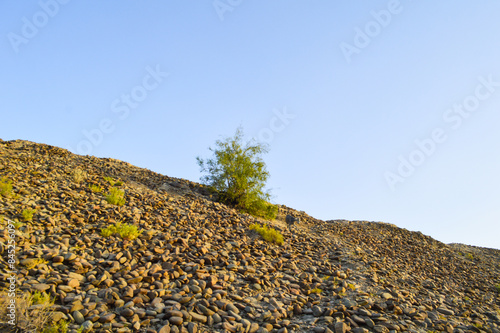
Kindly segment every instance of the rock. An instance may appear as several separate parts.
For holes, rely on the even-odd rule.
[[[390,293],[385,292],[384,294],[383,292],[381,296],[383,296],[381,297],[387,300],[392,299],[393,297]]]
[[[32,287],[35,290],[41,292],[43,292],[49,289],[50,287],[50,285],[43,283],[35,283],[37,284],[33,284]]]
[[[91,332],[94,324],[93,325],[92,321],[86,320],[88,321],[83,322],[81,326],[82,331],[85,332]]]
[[[359,327],[355,327],[357,328],[354,328],[350,331],[353,333],[367,333],[370,331],[365,328]]]
[[[195,312],[189,312],[192,318],[192,320],[202,323],[206,323],[207,321],[207,316],[202,315]]]
[[[183,318],[181,317],[175,316],[173,316],[169,318],[169,322],[174,325],[180,326],[183,322]]]
[[[315,306],[312,308],[313,314],[315,317],[319,317],[323,314],[323,310],[318,306]]]
[[[346,333],[347,329],[347,325],[343,322],[336,322],[334,326],[334,332],[337,333]]]
[[[170,333],[171,330],[169,325],[164,325],[163,328],[162,326],[158,332],[159,333]]]
[[[436,309],[438,310],[437,311],[444,315],[451,316],[453,316],[455,314],[454,311],[444,308],[440,307]]]
[[[112,321],[116,316],[116,314],[112,313],[108,314],[105,315],[101,316],[100,315],[99,322],[104,323],[108,323]]]
[[[81,313],[80,311],[74,311],[72,314],[73,317],[78,324],[83,324],[85,322],[85,318],[84,317]]]
[[[374,331],[378,333],[389,333],[389,329],[387,327],[380,325],[375,325],[373,328]]]
[[[71,279],[67,282],[67,286],[71,287],[72,288],[76,288],[80,286],[80,284],[79,280],[73,278]]]
[[[190,322],[187,327],[188,333],[196,333],[198,332],[198,328],[197,324],[196,324],[192,322]]]

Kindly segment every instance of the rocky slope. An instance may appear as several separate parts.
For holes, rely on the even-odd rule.
[[[70,321],[70,332],[81,328],[89,332],[337,332],[424,332],[435,331],[458,332],[500,332],[500,295],[496,287],[500,282],[500,251],[456,244],[446,245],[426,236],[388,224],[345,220],[322,221],[281,205],[278,220],[266,222],[282,232],[286,241],[280,246],[265,242],[249,228],[250,224],[265,222],[220,204],[204,186],[189,181],[164,176],[117,160],[75,155],[61,148],[24,141],[0,141],[0,176],[12,180],[13,190],[10,196],[0,196],[0,216],[5,217],[0,232],[0,282],[4,288],[8,286],[7,219],[21,222],[23,209],[36,209],[32,221],[22,223],[16,233],[18,267],[18,291],[45,291],[56,298],[54,309],[55,318]],[[119,221],[136,225],[143,231],[138,239],[127,241],[114,234],[108,238],[101,236],[101,229]],[[126,192],[124,206],[111,205],[104,196],[112,186],[105,176],[124,182],[118,187]],[[286,213],[301,218],[301,223],[289,231],[284,222]]]

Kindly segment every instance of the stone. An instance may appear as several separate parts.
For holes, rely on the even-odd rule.
[[[312,310],[315,317],[319,317],[323,314],[323,310],[318,306],[313,306]]]
[[[343,322],[336,322],[334,326],[334,332],[337,333],[346,333],[347,329],[347,325]]]
[[[445,315],[449,316],[453,316],[455,314],[454,311],[444,308],[440,307],[436,309],[438,310],[437,311],[442,314]]]
[[[163,326],[162,326],[158,332],[159,333],[170,333],[171,330],[170,325],[165,325]]]
[[[112,313],[108,314],[105,315],[101,316],[100,315],[99,322],[104,323],[108,323],[112,321],[116,316],[116,314]]]
[[[37,283],[32,285],[32,288],[40,292],[43,292],[49,289],[50,287],[50,285],[43,283]]]
[[[78,324],[83,324],[85,322],[85,318],[84,317],[80,311],[74,311],[72,314],[73,317]]]
[[[389,329],[387,327],[380,325],[375,325],[373,328],[374,331],[378,333],[389,333]]]
[[[169,322],[174,325],[178,325],[176,326],[182,325],[183,321],[183,317],[173,316],[169,318]]]
[[[83,322],[81,326],[82,331],[85,332],[91,332],[93,328],[94,325],[92,321],[88,320],[84,322]]]

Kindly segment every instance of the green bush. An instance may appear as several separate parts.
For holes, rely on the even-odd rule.
[[[136,238],[143,232],[138,230],[137,226],[129,224],[123,224],[122,222],[118,222],[117,224],[111,225],[104,229],[101,229],[101,236],[106,237],[108,237],[114,234],[118,234],[121,238],[129,240],[137,239]]]
[[[249,228],[250,230],[254,230],[262,236],[266,241],[280,245],[284,244],[283,243],[283,237],[281,233],[273,228],[268,227],[267,225],[261,226],[258,224],[251,224]]]
[[[111,188],[109,192],[106,197],[107,202],[116,205],[121,206],[125,204],[124,193],[124,191],[116,188]]]
[[[26,221],[31,221],[36,210],[32,209],[24,209],[22,212],[23,219]]]
[[[111,177],[104,177],[104,180],[108,181],[111,186],[120,186],[124,183],[121,181],[117,181]]]
[[[92,185],[89,185],[89,189],[93,192],[95,193],[99,193],[102,192],[103,188],[98,185],[94,185],[96,184]]]
[[[309,293],[312,293],[321,294],[322,290],[323,289],[317,288],[313,288],[315,289],[311,289]]]
[[[0,182],[0,195],[7,197],[10,197],[12,193],[12,181],[9,180],[5,177],[3,177]]]
[[[500,284],[497,284],[496,287],[498,293],[500,293]]]
[[[251,215],[272,219],[276,218],[278,210],[276,206],[269,203],[270,195],[269,191],[264,190],[265,184],[269,176],[266,166],[260,155],[267,152],[266,146],[260,143],[256,143],[251,141],[243,144],[243,132],[241,128],[238,128],[234,137],[216,141],[216,149],[210,148],[214,156],[210,159],[204,160],[197,156],[197,160],[202,172],[206,173],[201,179],[202,183],[210,186],[218,192],[220,197],[221,201]]]

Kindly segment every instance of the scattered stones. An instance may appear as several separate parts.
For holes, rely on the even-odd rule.
[[[21,141],[0,141],[0,166],[2,174],[13,180],[15,196],[7,198],[0,196],[0,215],[15,220],[22,209],[36,207],[37,213],[29,224],[20,227],[16,236],[19,264],[19,291],[44,292],[55,298],[54,319],[71,321],[72,329],[81,328],[83,332],[130,332],[193,333],[209,331],[246,332],[387,333],[432,331],[463,332],[499,332],[500,312],[496,288],[488,281],[500,281],[500,251],[457,245],[445,245],[419,233],[411,232],[388,224],[363,221],[322,221],[284,206],[279,206],[279,217],[274,221],[264,221],[239,212],[215,201],[216,196],[202,185],[161,175],[116,160],[74,155],[63,149]],[[266,242],[247,230],[251,223],[268,223],[284,235],[285,244],[278,246]],[[112,186],[104,177],[121,180],[126,202],[122,207],[109,204],[102,193],[91,191],[91,185],[100,186],[106,193]],[[105,238],[100,231],[118,221],[133,224],[143,231],[139,238],[132,240],[122,239],[117,233]],[[8,234],[0,230],[0,251],[5,254]],[[73,174],[76,169],[84,170],[88,177],[76,183]],[[301,219],[291,229],[287,228],[286,215]],[[0,261],[0,273],[8,267],[3,255]],[[39,311],[42,305],[34,303],[28,311]],[[6,287],[5,273],[1,273],[0,287]]]

